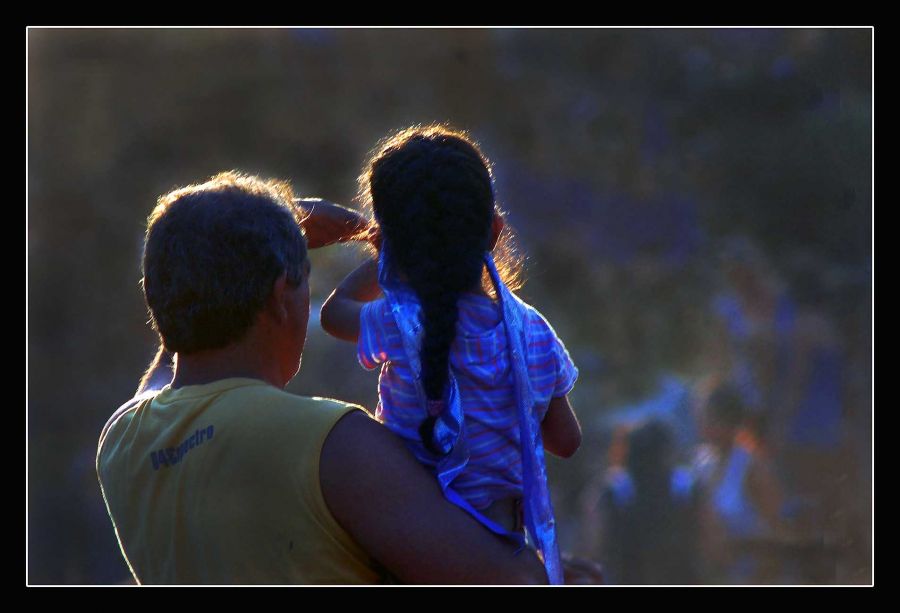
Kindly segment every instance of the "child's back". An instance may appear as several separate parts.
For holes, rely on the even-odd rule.
[[[458,384],[465,420],[464,438],[468,447],[469,460],[465,468],[453,481],[453,488],[476,509],[483,510],[496,501],[522,496],[522,460],[513,373],[499,304],[483,294],[466,293],[460,296],[456,336],[450,350],[450,365]],[[365,368],[370,369],[383,365],[379,381],[379,401],[376,417],[412,447],[417,457],[436,465],[441,457],[426,450],[419,431],[423,413],[398,327],[386,299],[382,299],[367,304],[361,311],[358,359]],[[552,398],[565,397],[574,385],[577,371],[565,348],[545,319],[534,309],[528,306],[526,319],[527,363],[537,421],[543,421]]]

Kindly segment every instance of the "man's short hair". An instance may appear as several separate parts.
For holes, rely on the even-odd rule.
[[[249,330],[280,275],[286,272],[288,282],[296,286],[302,282],[306,243],[299,224],[298,209],[293,206],[293,193],[288,183],[230,172],[216,175],[204,183],[177,189],[161,197],[149,218],[143,257],[143,289],[152,324],[168,350],[186,354],[224,347],[241,339]]]

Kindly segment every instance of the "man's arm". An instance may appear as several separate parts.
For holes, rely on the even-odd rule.
[[[307,240],[307,245],[310,250],[334,244],[356,240],[366,241],[370,240],[370,222],[359,213],[353,210],[319,198],[296,198],[293,203],[300,211],[301,225]]]
[[[514,545],[492,534],[464,511],[448,502],[444,497],[437,482],[388,429],[355,410],[341,419],[328,436],[323,448],[320,465],[321,488],[327,505],[338,522],[368,553],[402,581],[419,584],[544,584],[547,580],[543,565],[528,548],[516,555]]]

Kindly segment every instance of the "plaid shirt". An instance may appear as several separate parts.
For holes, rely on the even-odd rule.
[[[465,434],[470,455],[466,469],[453,481],[453,488],[475,508],[483,510],[496,500],[522,496],[522,472],[514,383],[500,307],[486,296],[464,294],[460,297],[456,337],[451,347],[450,363],[458,383],[465,420]],[[417,456],[428,455],[418,433],[419,425],[425,417],[425,409],[420,406],[399,331],[387,302],[382,299],[365,304],[361,312],[358,360],[364,368],[371,370],[380,365],[379,396],[376,417],[416,450]],[[529,306],[526,319],[527,364],[539,419],[543,420],[551,398],[565,396],[573,388],[578,372],[563,344],[550,325],[538,311]]]

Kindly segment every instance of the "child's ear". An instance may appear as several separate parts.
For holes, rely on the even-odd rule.
[[[498,242],[501,233],[504,227],[505,223],[503,218],[499,211],[495,210],[494,215],[492,220],[491,235],[489,250],[493,250]]]

